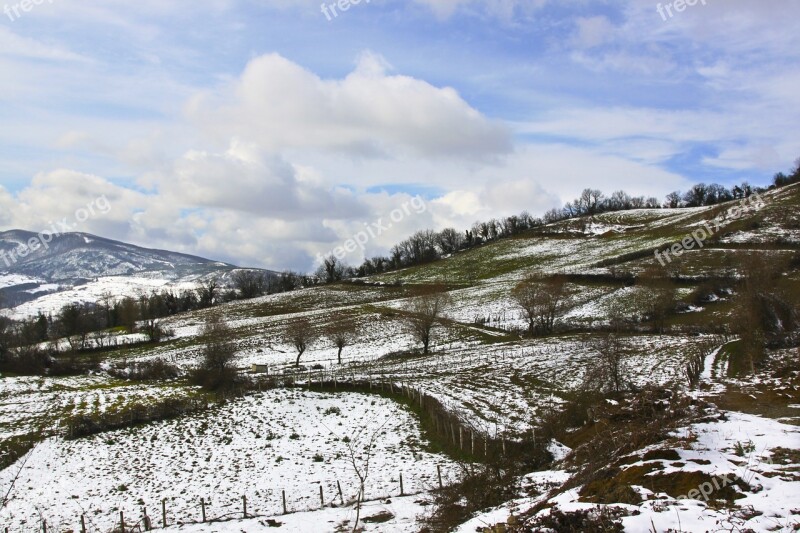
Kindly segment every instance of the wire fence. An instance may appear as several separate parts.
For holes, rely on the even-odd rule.
[[[356,495],[350,496],[346,487],[337,479],[309,484],[308,491],[269,490],[241,496],[218,494],[200,498],[194,501],[181,501],[165,498],[157,505],[145,506],[131,506],[107,514],[87,513],[76,516],[73,523],[50,519],[40,515],[38,526],[29,524],[15,528],[8,526],[4,528],[5,533],[27,532],[60,533],[67,531],[85,533],[135,533],[191,524],[213,523],[246,519],[276,519],[291,514],[317,511],[329,508],[349,508],[358,505],[360,491],[356,486]],[[390,498],[428,494],[446,487],[458,479],[458,472],[446,471],[439,465],[434,472],[413,477],[401,472],[387,480],[366,482],[363,495],[360,499],[361,504],[386,500]]]
[[[535,432],[519,429],[520,436],[513,438],[507,434],[493,435],[474,426],[457,410],[446,405],[438,398],[416,388],[410,383],[387,377],[379,368],[371,367],[371,373],[364,366],[348,365],[340,368],[313,370],[289,369],[283,374],[259,377],[252,385],[262,390],[277,388],[301,388],[323,392],[353,392],[383,395],[404,403],[417,413],[426,435],[442,451],[459,462],[488,463],[502,461],[528,461],[546,454],[546,443],[536,437]],[[166,499],[161,500],[161,508],[156,510],[140,506],[115,511],[115,515],[82,514],[71,524],[49,523],[42,515],[38,528],[12,529],[6,526],[5,533],[21,531],[62,531],[107,533],[147,531],[172,525],[191,524],[243,518],[270,518],[292,513],[318,510],[326,507],[354,505],[356,499],[347,495],[338,479],[317,483],[303,494],[268,490],[241,496],[216,495],[196,502],[178,502]],[[364,501],[376,501],[389,497],[427,493],[440,489],[457,480],[458,476],[437,467],[437,471],[414,479],[402,473],[379,484],[372,483],[365,488]],[[130,423],[140,423],[137,417],[132,417]]]

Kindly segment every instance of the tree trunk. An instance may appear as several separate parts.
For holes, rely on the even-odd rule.
[[[297,359],[296,360],[295,367],[299,367],[300,365],[300,360],[305,350],[300,350],[298,353]]]
[[[338,348],[338,364],[342,365],[342,355],[343,347],[341,346],[339,347]]]

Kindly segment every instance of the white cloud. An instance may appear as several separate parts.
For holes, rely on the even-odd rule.
[[[188,114],[211,138],[224,142],[233,137],[255,142],[267,150],[302,149],[339,151],[361,157],[386,157],[408,155],[432,157],[459,157],[472,158],[491,157],[511,150],[510,132],[500,123],[490,120],[468,105],[453,88],[439,88],[411,77],[386,74],[386,60],[373,54],[363,54],[355,70],[342,80],[323,80],[311,72],[277,54],[269,54],[252,60],[238,81],[219,91],[196,96],[188,107]]]

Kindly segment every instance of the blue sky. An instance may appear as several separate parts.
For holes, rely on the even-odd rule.
[[[104,194],[112,203],[112,212],[87,222],[79,229],[144,245],[173,249],[247,265],[310,270],[315,257],[419,194],[429,203],[426,212],[408,217],[368,245],[367,254],[384,252],[393,242],[420,228],[467,227],[474,221],[527,210],[538,215],[591,187],[659,197],[697,181],[766,183],[775,172],[788,169],[800,154],[799,122],[800,42],[795,26],[800,7],[794,0],[705,0],[665,20],[651,1],[521,0],[365,0],[328,21],[318,1],[293,0],[99,1],[46,0],[25,12],[15,0],[0,0],[0,81],[0,228],[40,229]]]

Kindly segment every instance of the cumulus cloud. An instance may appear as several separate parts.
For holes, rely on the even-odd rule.
[[[473,108],[451,87],[439,88],[412,77],[387,74],[387,63],[379,56],[367,52],[361,56],[354,71],[342,80],[325,80],[308,70],[277,54],[268,54],[252,60],[236,82],[218,91],[195,96],[188,107],[188,115],[211,137],[221,140],[236,137],[256,142],[264,148],[275,151],[299,148],[342,152],[361,157],[386,157],[410,155],[433,157],[459,157],[474,158],[491,157],[511,150],[510,132],[501,123],[490,120]]]
[[[256,145],[235,140],[227,151],[219,154],[192,150],[176,161],[171,172],[149,174],[140,181],[143,185],[157,189],[160,196],[169,199],[172,203],[189,207],[208,207],[234,210],[282,219],[337,218],[358,216],[365,211],[350,191],[339,189],[331,190],[317,181],[306,171],[292,165],[279,156],[267,155]]]

